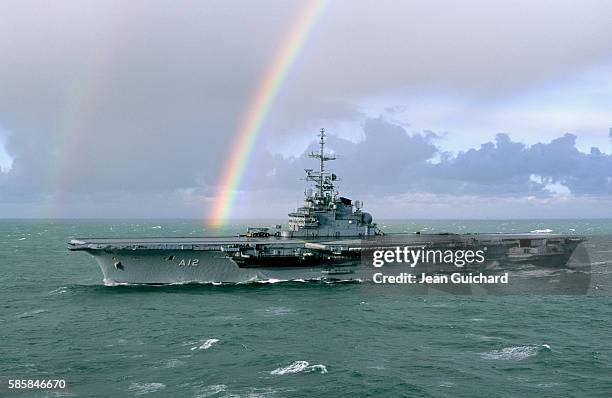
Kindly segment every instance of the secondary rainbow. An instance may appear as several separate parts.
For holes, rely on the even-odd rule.
[[[227,218],[231,210],[247,164],[261,127],[269,111],[290,68],[300,51],[323,9],[325,4],[325,0],[310,0],[299,15],[292,28],[276,55],[274,61],[266,72],[248,106],[233,140],[228,158],[222,170],[217,186],[217,190],[211,210],[208,217],[209,226],[216,227],[221,226]]]

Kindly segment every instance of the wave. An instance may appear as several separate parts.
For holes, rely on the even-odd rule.
[[[202,398],[214,396],[221,393],[226,391],[227,390],[227,386],[223,384],[219,384],[217,385],[210,385],[202,389],[200,394],[196,395],[196,398]]]
[[[268,279],[263,279],[255,280],[254,282],[258,283],[267,284],[272,284],[282,282],[287,282],[290,280],[284,280],[272,278]]]
[[[593,262],[589,265],[593,266],[597,266],[602,265],[612,264],[612,260],[608,260],[606,261],[599,261]]]
[[[547,277],[559,273],[559,270],[555,269],[529,269],[527,270],[521,270],[514,273],[514,276],[523,277],[533,278],[542,277]]]
[[[129,341],[126,339],[122,338],[118,338],[114,340],[113,339],[114,343],[108,344],[107,343],[106,347],[112,347],[116,345],[124,345],[128,343]]]
[[[560,383],[552,382],[548,382],[550,383],[540,383],[536,384],[536,387],[545,388],[551,388],[556,387],[560,385]]]
[[[208,339],[201,344],[202,345],[196,346],[191,348],[192,351],[197,350],[206,350],[210,348],[214,344],[220,341],[218,340],[220,339],[210,338],[212,339]]]
[[[551,347],[547,344],[543,344],[539,346],[517,346],[507,347],[500,350],[496,350],[488,352],[481,354],[484,359],[499,360],[522,360],[536,355],[541,352],[546,351],[551,351]]]
[[[554,231],[551,229],[546,228],[548,229],[536,229],[529,232],[534,233],[543,233],[543,234],[547,233],[551,233]]]
[[[145,284],[138,284],[124,283],[113,281],[115,280],[107,279],[105,278],[103,281],[104,285],[108,287],[123,286],[141,286]]]
[[[67,292],[68,287],[66,286],[62,286],[49,292],[49,294],[62,294]]]
[[[280,316],[290,314],[294,312],[291,308],[283,307],[270,307],[265,309],[265,311],[266,315],[275,316]]]
[[[185,362],[178,359],[171,359],[162,363],[162,367],[167,369],[172,368],[173,368],[184,365],[186,363]]]
[[[331,280],[325,279],[299,279],[285,280],[270,278],[272,279],[258,279],[248,280],[241,282],[224,282],[198,281],[178,282],[153,284],[149,283],[141,283],[117,282],[111,279],[104,279],[103,283],[105,287],[110,287],[159,288],[181,286],[192,286],[196,287],[200,286],[204,287],[205,286],[253,286],[271,284],[303,284],[307,283],[318,284],[358,284],[363,282],[363,280],[358,278],[350,279],[335,279]]]
[[[132,383],[127,390],[135,392],[135,395],[142,395],[159,391],[165,388],[167,386],[162,383]]]
[[[354,278],[352,279],[339,279],[325,280],[319,281],[327,284],[358,284],[363,283],[363,280],[359,278]]]
[[[38,310],[29,311],[19,314],[14,317],[19,318],[25,318],[34,317],[35,315],[48,312],[48,310],[44,309],[36,309]]]
[[[223,384],[218,384],[216,385],[211,385],[200,387],[198,392],[196,392],[195,398],[220,397],[218,396],[229,397],[242,397],[257,398],[274,397],[279,396],[278,392],[282,390],[277,390],[270,387],[264,387],[260,388],[256,387],[246,387],[230,388]],[[288,391],[296,391],[293,389],[285,389]]]
[[[302,373],[302,372],[307,373],[318,371],[322,374],[327,373],[327,369],[325,365],[321,364],[311,365],[306,361],[296,361],[291,364],[287,366],[275,369],[270,372],[271,375],[280,375]]]
[[[504,339],[501,337],[484,335],[471,333],[468,333],[464,336],[471,338],[484,341],[500,341]]]

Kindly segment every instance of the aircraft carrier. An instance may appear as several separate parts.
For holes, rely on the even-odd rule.
[[[325,152],[326,135],[322,128],[319,135],[319,150],[308,155],[318,161],[318,170],[306,169],[306,180],[314,185],[304,191],[304,204],[289,215],[288,228],[248,228],[245,233],[237,236],[188,238],[181,237],[112,239],[108,238],[82,238],[70,240],[68,248],[72,251],[84,251],[92,255],[100,266],[106,284],[240,283],[254,281],[297,280],[371,280],[373,273],[381,269],[373,266],[373,254],[378,250],[410,247],[415,249],[448,251],[467,250],[484,252],[485,263],[478,263],[479,269],[525,264],[550,267],[566,267],[576,247],[586,239],[577,235],[529,233],[519,234],[424,234],[420,233],[384,234],[373,221],[373,217],[362,209],[362,203],[339,195],[335,186],[338,176],[326,169],[326,163],[335,159],[334,155]],[[395,262],[384,266],[386,272],[408,271],[423,272],[425,266],[431,272],[456,271],[471,269],[469,265],[458,267],[454,264],[443,263],[406,265]]]

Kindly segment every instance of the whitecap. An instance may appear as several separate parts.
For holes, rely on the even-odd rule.
[[[309,365],[310,364],[306,361],[296,361],[291,364],[287,366],[278,368],[270,372],[270,374],[275,375],[282,375],[294,373],[298,373],[304,371]]]
[[[163,227],[160,225],[156,225],[158,226],[154,226],[150,229],[160,229]]]
[[[322,364],[311,365],[306,361],[296,361],[291,364],[287,366],[275,369],[270,372],[271,375],[277,375],[294,374],[303,372],[307,373],[315,371],[319,371],[322,375],[328,372],[326,366]]]
[[[221,384],[217,384],[219,385],[210,385],[202,389],[201,393],[197,395],[196,394],[196,398],[204,398],[213,396],[226,391],[227,387],[228,386]]]
[[[161,383],[132,383],[127,390],[135,392],[136,395],[142,395],[159,391],[165,388],[165,384]]]
[[[546,228],[548,229],[536,229],[529,232],[534,233],[543,233],[543,234],[547,233],[551,233],[554,231],[551,229]]]
[[[307,371],[309,372],[318,370],[321,374],[325,374],[328,372],[326,366],[322,364],[317,364],[309,367]]]
[[[28,239],[25,237],[23,237],[21,238],[17,239],[21,241]]]
[[[61,294],[66,293],[68,288],[66,286],[62,286],[49,292],[49,294]]]
[[[486,359],[499,360],[521,360],[537,355],[540,350],[543,349],[548,351],[552,350],[548,344],[544,344],[541,346],[517,346],[507,347],[500,350],[496,350],[489,352],[481,354],[482,357]]]
[[[210,338],[212,339],[208,339],[201,344],[202,345],[196,346],[191,348],[192,352],[194,350],[205,350],[209,349],[212,345],[220,341],[218,340],[220,339]]]
[[[267,279],[258,280],[255,282],[266,284],[272,284],[282,282],[286,282],[287,280],[276,279],[274,278],[271,278]]]

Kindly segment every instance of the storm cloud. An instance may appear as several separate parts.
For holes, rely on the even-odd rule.
[[[315,134],[321,126],[329,128],[329,148],[339,155],[333,166],[341,177],[341,190],[392,205],[411,198],[435,196],[452,210],[454,198],[516,198],[524,209],[532,204],[520,201],[611,197],[611,170],[608,129],[612,123],[611,68],[612,5],[608,2],[519,2],[496,4],[484,1],[457,2],[329,2],[297,56],[264,123],[239,190],[237,217],[281,216],[300,199],[302,169],[313,165],[303,154],[314,148]],[[101,2],[61,1],[50,3],[26,1],[1,3],[0,12],[0,216],[159,217],[203,217],[211,202],[234,136],[255,89],[301,9],[301,2],[185,2],[174,6],[162,1]],[[554,127],[539,130],[543,123]]]
[[[412,135],[403,128],[380,117],[375,119],[367,119],[363,126],[364,140],[353,142],[332,136],[328,140],[328,147],[340,155],[331,166],[342,178],[340,185],[345,185],[358,194],[366,193],[371,190],[384,194],[396,194],[410,192],[422,192],[465,195],[475,194],[488,195],[524,195],[547,196],[558,194],[553,188],[560,186],[566,187],[571,194],[612,195],[612,157],[595,148],[589,153],[583,153],[576,148],[576,135],[566,134],[549,142],[530,145],[513,141],[507,134],[498,134],[494,142],[483,143],[479,148],[453,154],[443,151],[439,146],[440,136],[430,131]],[[267,182],[270,186],[290,184],[291,178],[295,179],[296,171],[316,166],[315,162],[307,156],[309,152],[318,150],[314,142],[298,159],[275,157],[276,162],[269,162],[265,167],[276,171],[267,174]]]

